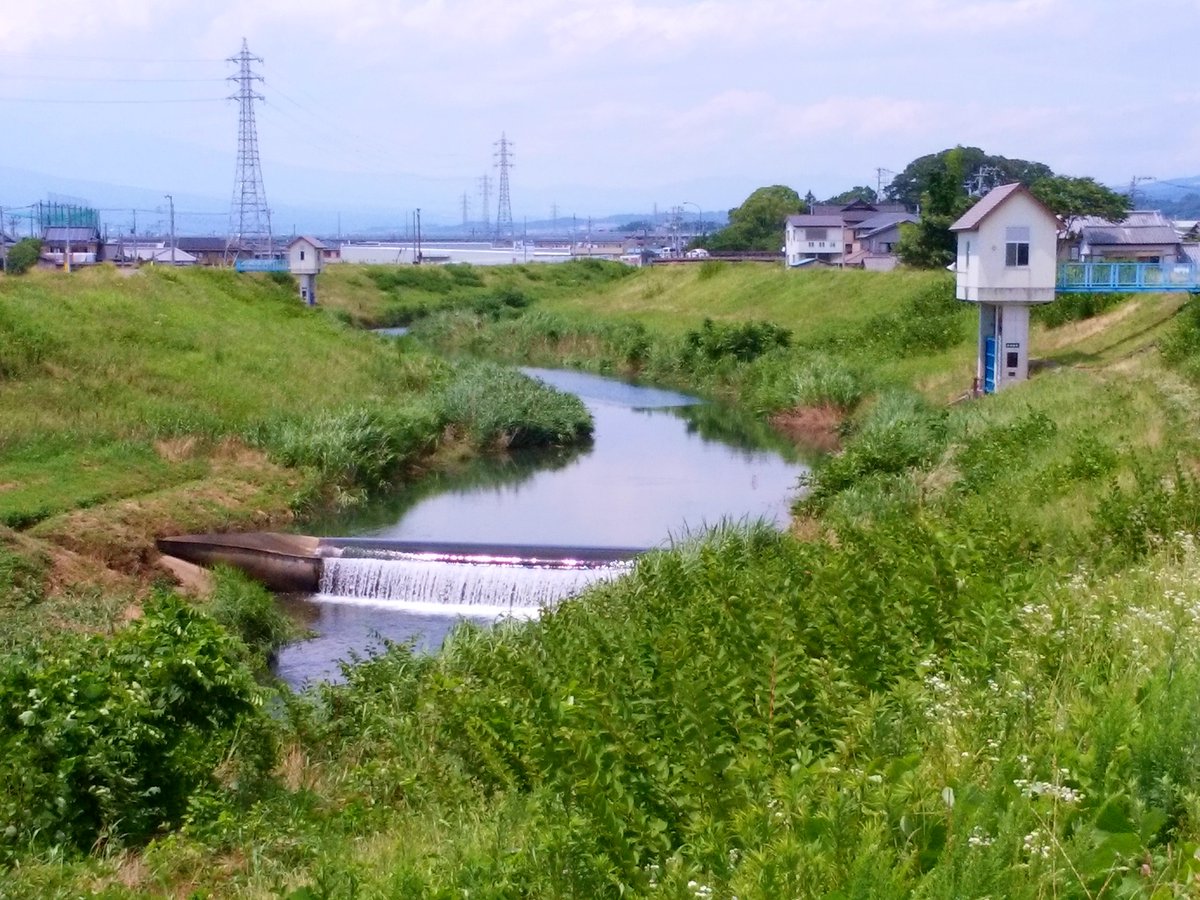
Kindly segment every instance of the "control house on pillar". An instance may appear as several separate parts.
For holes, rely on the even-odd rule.
[[[989,394],[1028,377],[1030,307],[1054,301],[1056,295],[1058,219],[1055,214],[1019,182],[995,187],[950,227],[957,234],[956,298],[979,306],[977,389]]]

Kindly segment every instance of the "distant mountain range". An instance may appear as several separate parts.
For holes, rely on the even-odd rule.
[[[1168,217],[1178,219],[1200,219],[1200,175],[1165,179],[1157,179],[1138,182],[1134,190],[1134,202],[1136,208],[1148,208],[1161,210]],[[1113,188],[1124,193],[1129,192],[1130,184]]]

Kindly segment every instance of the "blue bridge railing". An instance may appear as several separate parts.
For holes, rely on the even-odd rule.
[[[1060,293],[1103,292],[1200,292],[1200,275],[1195,264],[1187,263],[1084,262],[1059,264],[1056,290]]]
[[[281,259],[248,259],[236,261],[235,270],[240,273],[253,272],[288,272],[289,268],[287,260]]]

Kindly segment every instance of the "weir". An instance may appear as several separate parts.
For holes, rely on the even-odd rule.
[[[401,541],[353,538],[320,538],[269,533],[233,535],[209,534],[163,538],[157,542],[162,553],[206,566],[225,564],[237,567],[275,591],[315,593],[326,601],[387,606],[450,615],[484,615],[529,614],[579,592],[592,584],[618,577],[631,569],[633,559],[645,549]]]

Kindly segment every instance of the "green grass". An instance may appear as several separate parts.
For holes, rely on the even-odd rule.
[[[146,654],[173,663],[202,637],[205,668],[227,659],[229,684],[245,692],[248,652],[197,621],[179,644],[156,637],[162,615],[116,639],[128,658],[88,650],[2,671],[0,692],[17,718],[29,709],[31,676],[45,699],[31,721],[57,734],[78,720],[92,728],[47,757],[12,723],[0,731],[12,748],[0,771],[41,822],[62,823],[52,787],[61,772],[86,772],[107,830],[93,849],[86,829],[63,840],[14,819],[0,893],[20,896],[135,895],[434,897],[929,897],[1095,898],[1193,896],[1200,867],[1200,551],[1200,389],[1200,313],[1172,298],[1139,298],[1034,334],[1034,352],[1059,363],[995,397],[948,405],[949,387],[973,358],[970,312],[947,304],[933,276],[900,276],[893,297],[820,317],[815,307],[787,314],[760,298],[784,276],[851,284],[858,273],[790,273],[727,267],[609,277],[601,268],[528,270],[502,276],[531,302],[498,315],[461,297],[421,327],[446,347],[665,374],[675,382],[739,397],[760,412],[790,404],[830,403],[847,412],[845,450],[815,467],[803,542],[762,529],[723,528],[641,560],[633,573],[529,623],[457,629],[433,657],[395,646],[345,669],[346,683],[276,700],[273,718],[246,713],[236,748],[279,748],[271,760],[252,754],[244,783],[205,756],[212,748],[194,741],[170,774],[191,796],[167,808],[142,791],[156,776],[123,753],[128,732],[106,724],[99,708],[110,702],[135,732],[146,720],[127,690]],[[329,459],[304,465],[338,472],[347,446],[351,462],[392,451],[393,429],[350,408],[287,423],[297,433],[260,440]],[[479,440],[517,433],[512,422],[479,405],[481,387],[500,383],[493,369],[430,364],[446,389],[411,398],[412,409],[446,409]],[[13,610],[38,606],[48,570],[13,533],[0,544],[0,598]],[[214,611],[250,647],[269,648],[279,633],[258,592],[238,582],[223,584]],[[38,373],[60,339],[49,327],[9,369]],[[722,284],[733,296],[706,295],[707,308],[667,314],[665,304]],[[68,695],[72,674],[100,671],[99,693]],[[482,289],[460,274],[452,287],[499,291],[501,276],[481,273]],[[578,423],[567,406],[542,421],[572,431]],[[211,738],[228,751],[229,722],[221,719]]]

